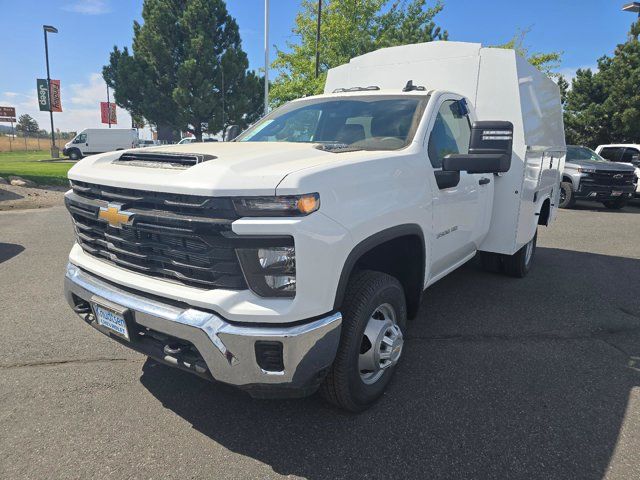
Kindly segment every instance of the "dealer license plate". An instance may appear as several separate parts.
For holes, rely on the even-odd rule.
[[[118,335],[128,340],[130,339],[126,323],[124,317],[113,310],[105,308],[99,305],[94,305],[94,308],[98,324],[112,331]]]
[[[623,192],[621,191],[612,191],[612,196],[617,197],[617,196],[621,196]]]

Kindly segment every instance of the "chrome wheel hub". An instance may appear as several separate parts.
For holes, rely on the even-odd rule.
[[[363,335],[358,362],[359,371],[362,381],[366,384],[373,384],[381,378],[387,368],[391,367],[397,363],[401,355],[403,346],[403,335],[396,321],[396,314],[394,308],[389,304],[382,304],[375,309],[369,319]]]

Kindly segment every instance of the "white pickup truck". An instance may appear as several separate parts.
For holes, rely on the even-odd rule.
[[[212,380],[236,385],[256,397],[305,396],[319,389],[330,402],[350,411],[362,411],[382,395],[402,354],[408,319],[415,317],[424,289],[479,254],[485,267],[517,277],[526,276],[534,259],[537,225],[550,225],[556,214],[565,147],[559,92],[555,84],[510,50],[483,48],[477,44],[435,42],[384,49],[367,54],[329,72],[324,94],[293,101],[272,112],[232,142],[183,145],[108,153],[85,158],[68,172],[72,188],[65,196],[77,236],[66,271],[65,290],[69,304],[87,323],[117,341],[155,359]]]

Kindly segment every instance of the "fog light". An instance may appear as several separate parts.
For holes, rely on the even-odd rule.
[[[276,276],[272,275],[265,276],[265,281],[268,286],[275,291],[290,292],[295,292],[296,286],[296,276],[284,276],[280,275]]]
[[[296,292],[296,258],[294,245],[283,245],[257,248],[241,248],[236,250],[244,276],[248,286],[253,292],[262,297],[294,297]]]
[[[295,271],[295,247],[275,247],[273,248],[264,248],[258,249],[258,258],[262,268],[276,268],[281,269],[285,272],[291,272]]]

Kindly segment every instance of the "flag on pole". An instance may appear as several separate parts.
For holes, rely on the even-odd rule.
[[[100,102],[101,112],[101,122],[104,124],[117,124],[116,107],[116,103]]]
[[[50,80],[50,97],[51,111],[56,112],[62,112],[60,80]]]
[[[37,79],[37,92],[39,107],[39,111],[50,111],[50,97],[49,90],[46,79]]]

